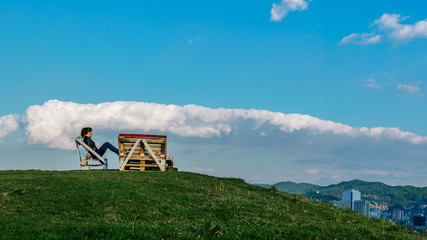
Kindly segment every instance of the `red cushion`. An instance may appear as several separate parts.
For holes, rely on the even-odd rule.
[[[167,136],[165,135],[156,135],[140,134],[119,134],[119,137],[125,137],[142,138],[167,138]]]

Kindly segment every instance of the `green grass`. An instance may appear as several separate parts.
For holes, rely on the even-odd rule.
[[[328,204],[309,200],[304,197],[248,184],[241,179],[219,178],[192,173],[180,172],[129,172],[107,171],[0,171],[0,239],[210,239],[214,238],[223,239],[427,239],[422,235],[409,233],[402,227],[392,225],[383,220],[369,219],[350,210],[338,209]]]

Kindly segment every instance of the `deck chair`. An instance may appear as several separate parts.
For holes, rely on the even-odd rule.
[[[102,166],[104,170],[108,170],[108,163],[107,158],[103,158],[86,144],[84,142],[81,137],[77,137],[75,141],[79,158],[80,162],[80,167],[84,167],[86,171],[87,170],[90,170],[91,167],[98,167]],[[79,146],[80,145],[89,152],[85,154],[84,160],[81,156]],[[92,155],[96,157],[97,158],[92,158]]]

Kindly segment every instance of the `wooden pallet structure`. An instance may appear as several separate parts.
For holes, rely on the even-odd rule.
[[[173,171],[173,156],[167,154],[167,136],[161,135],[133,134],[120,134],[118,138],[119,148],[119,153],[120,165],[119,170],[122,171],[132,170],[147,171],[153,171],[157,170],[164,171]]]

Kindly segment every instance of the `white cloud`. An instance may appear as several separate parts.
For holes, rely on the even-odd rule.
[[[188,43],[191,44],[199,42],[201,39],[200,37],[196,37],[198,38],[190,39],[189,38]]]
[[[348,36],[344,37],[340,42],[340,44],[347,44],[351,43],[363,45],[373,44],[377,43],[381,40],[381,36],[370,33],[364,33],[360,34],[356,33],[353,33]]]
[[[374,25],[378,25],[381,30],[391,29],[395,29],[400,27],[401,25],[398,23],[403,20],[404,20],[400,15],[396,14],[388,14],[386,13],[382,15],[380,19],[376,19],[373,24]]]
[[[385,128],[381,127],[371,128],[357,128],[342,124],[316,118],[308,115],[294,114],[287,114],[262,110],[227,109],[221,108],[215,109],[193,105],[182,106],[140,102],[108,102],[97,104],[81,104],[51,100],[42,105],[33,105],[28,108],[23,118],[26,125],[27,142],[31,144],[36,143],[43,144],[50,148],[69,149],[74,149],[73,141],[82,127],[90,126],[97,131],[120,131],[124,130],[142,132],[162,131],[184,137],[198,137],[205,138],[231,134],[240,126],[252,125],[245,131],[251,131],[263,125],[276,128],[283,133],[289,133],[304,130],[312,134],[330,133],[340,135],[354,137],[367,137],[379,139],[396,139],[419,143],[427,142],[427,137],[422,137],[410,132],[405,132],[395,128]]]
[[[8,115],[0,117],[0,141],[2,141],[4,140],[6,136],[10,135],[11,133],[15,131],[19,128],[19,124],[18,121],[19,117],[20,116],[11,114],[9,115]]]
[[[271,16],[270,20],[273,21],[280,21],[285,17],[286,17],[289,12],[294,11],[302,11],[307,9],[308,5],[308,3],[304,0],[282,0],[281,2],[277,4],[273,4],[272,8],[270,12]]]
[[[317,184],[324,185],[335,184],[342,181],[349,181],[355,179],[362,179],[366,181],[380,181],[385,182],[392,185],[406,185],[409,183],[402,183],[407,179],[416,176],[415,179],[420,178],[422,179],[425,178],[425,174],[420,174],[408,171],[401,171],[387,170],[389,171],[381,170],[374,170],[369,168],[364,170],[345,169],[337,170],[319,170],[320,174],[316,175],[312,174],[308,177],[316,178],[321,176],[323,178],[316,180]],[[413,180],[412,184],[418,186],[425,186],[423,183],[419,184]],[[370,167],[367,164],[366,167]]]
[[[398,84],[398,86],[396,87],[398,90],[402,90],[408,93],[413,94],[419,91],[420,89],[420,87],[414,85],[404,84]]]
[[[397,128],[390,128],[378,127],[370,128],[362,127],[358,129],[362,135],[370,137],[381,138],[396,139],[400,139],[407,140],[413,143],[419,144],[427,141],[427,137],[419,136],[415,134],[410,132],[406,132],[402,131]]]
[[[217,171],[216,169],[212,168],[193,167],[182,167],[178,170],[183,171],[193,172],[200,173],[213,173]]]
[[[320,169],[306,169],[305,172],[306,173],[308,174],[315,175],[319,174],[321,172]]]
[[[381,40],[381,36],[380,35],[377,35],[367,38],[365,42],[363,43],[366,44],[372,44],[377,43]]]
[[[370,79],[366,79],[365,82],[371,83],[375,83],[377,81],[375,79],[369,78]]]
[[[385,176],[390,174],[390,173],[386,171],[372,170],[364,170],[357,173],[358,174],[370,175],[374,175]]]
[[[375,20],[373,24],[378,26],[382,30],[386,31],[392,39],[400,40],[402,39],[423,38],[427,38],[427,20],[422,20],[417,22],[413,24],[401,24],[400,22],[407,19],[407,17],[403,17],[398,14],[390,14],[384,13],[380,19]]]
[[[403,21],[409,18],[407,17],[403,17],[398,14],[390,14],[384,13],[380,18],[375,20],[371,25],[379,28],[374,30],[374,32],[370,33],[353,33],[343,38],[340,42],[340,44],[347,44],[351,43],[365,45],[370,44],[374,44],[379,42],[387,37],[392,40],[399,40],[419,38],[427,38],[427,19],[416,22],[413,24],[401,24],[402,20]]]
[[[365,175],[384,176],[391,175],[396,176],[396,177],[401,175],[401,172],[397,172],[378,170],[374,170],[370,169],[355,171],[351,169],[341,170],[330,170],[310,169],[306,169],[304,172],[311,175],[316,175],[320,174],[325,175],[330,175],[330,177],[335,178],[339,178],[343,176],[353,176],[350,178],[357,178],[357,176]]]
[[[365,87],[377,89],[382,89],[382,86],[381,86],[377,84],[376,85],[376,80],[371,78],[364,80],[364,82],[368,83],[364,85]]]
[[[370,84],[366,84],[365,87],[377,89],[381,89],[383,88],[379,85],[374,83],[368,83]]]

